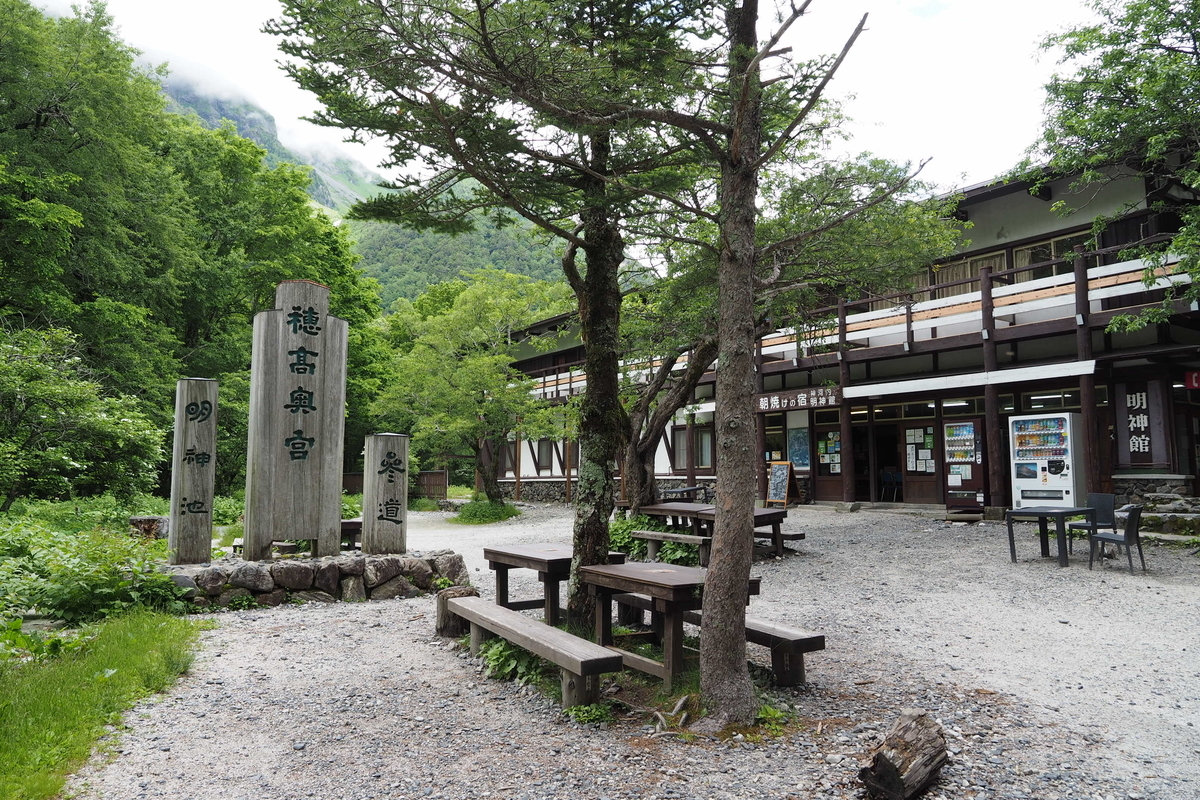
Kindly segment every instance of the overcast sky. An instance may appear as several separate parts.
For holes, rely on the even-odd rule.
[[[999,175],[1015,164],[1038,134],[1042,113],[1043,85],[1055,66],[1054,58],[1036,47],[1045,34],[1089,19],[1083,0],[814,0],[809,14],[797,24],[790,42],[802,55],[837,51],[863,13],[869,13],[868,26],[831,87],[836,96],[856,96],[846,107],[854,122],[854,148],[905,162],[933,158],[924,174],[945,188],[973,184]],[[263,22],[278,13],[278,0],[107,0],[122,37],[156,63],[168,62],[174,70],[222,91],[244,95],[275,115],[283,142],[293,147],[340,140],[339,132],[303,123],[299,118],[316,110],[316,99],[296,88],[277,67],[276,38],[260,33]],[[42,6],[61,14],[72,0],[39,0]],[[374,166],[379,153],[356,148],[356,156]]]

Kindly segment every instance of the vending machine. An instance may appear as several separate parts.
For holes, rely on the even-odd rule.
[[[984,508],[986,491],[984,461],[983,429],[982,420],[957,420],[945,422],[943,427],[945,502],[948,510],[976,511]]]
[[[1083,504],[1081,417],[1074,412],[1011,417],[1009,421],[1012,471],[1012,496],[1014,508],[1042,506],[1060,506],[1077,507]]]

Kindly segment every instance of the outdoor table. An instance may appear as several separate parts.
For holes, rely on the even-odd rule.
[[[701,522],[698,516],[701,512],[711,511],[715,513],[715,506],[708,504],[678,501],[641,506],[640,514],[650,517],[666,518],[668,524],[674,527],[686,527],[691,529],[694,535],[701,535]]]
[[[1095,527],[1095,509],[1088,507],[1031,507],[1006,511],[1006,522],[1012,563],[1017,562],[1013,525],[1015,519],[1037,519],[1039,524],[1039,533],[1042,557],[1049,557],[1048,520],[1053,518],[1056,522],[1059,567],[1068,566],[1067,545],[1066,518],[1073,516],[1085,516]]]
[[[770,538],[772,542],[772,549],[775,556],[782,556],[784,552],[783,543],[785,539],[794,540],[806,538],[803,533],[783,534],[781,530],[781,523],[787,516],[787,510],[783,508],[754,508],[754,529],[770,526],[770,534],[760,534],[756,531],[753,535],[757,538]],[[697,513],[697,519],[705,523],[711,536],[716,514],[716,509],[714,505],[710,510],[702,511]]]
[[[485,548],[484,557],[496,574],[496,604],[515,610],[544,607],[545,622],[550,625],[557,625],[560,617],[560,584],[569,578],[570,568],[573,555],[572,545],[557,543],[532,544]],[[508,571],[513,568],[523,568],[537,570],[539,581],[543,584],[543,599],[509,600]],[[609,564],[624,563],[625,553],[609,551]]]
[[[695,502],[697,495],[702,489],[698,486],[690,486],[671,489],[665,489],[661,490],[660,494],[664,500],[675,499],[683,500],[689,502]]]
[[[641,562],[630,563],[580,567],[580,577],[595,599],[595,630],[597,642],[620,652],[625,666],[662,678],[666,692],[671,690],[673,677],[684,670],[683,624],[685,612],[701,609],[702,591],[707,571],[701,568]],[[661,632],[662,662],[613,647],[612,618],[612,596],[619,593],[635,593],[649,596],[653,603],[653,611],[661,625],[655,627]],[[760,590],[760,579],[752,576],[747,587],[747,599]]]

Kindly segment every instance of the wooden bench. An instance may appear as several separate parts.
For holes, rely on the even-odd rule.
[[[631,532],[633,538],[647,540],[647,558],[652,561],[656,561],[662,542],[672,542],[697,545],[699,549],[699,565],[707,568],[711,549],[711,536],[685,534],[673,532],[635,530]]]
[[[805,683],[804,653],[825,650],[825,635],[811,632],[748,616],[746,617],[745,634],[747,642],[765,646],[771,651],[773,675],[778,686],[795,686]],[[625,608],[636,609],[639,616],[644,610],[653,610],[652,598],[640,594],[624,593],[613,595],[620,612]],[[700,611],[688,611],[683,614],[684,621],[698,626],[703,625]],[[625,614],[619,613],[618,619],[623,622],[637,621]]]
[[[599,675],[622,670],[623,658],[619,653],[478,597],[462,597],[447,599],[447,610],[470,622],[470,652],[475,655],[488,634],[499,636],[559,666],[561,670],[562,700],[564,707],[593,704],[599,699]]]

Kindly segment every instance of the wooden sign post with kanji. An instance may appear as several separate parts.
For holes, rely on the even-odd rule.
[[[401,553],[406,552],[408,435],[384,433],[367,436],[365,445],[363,513],[361,550],[365,554]]]
[[[254,318],[245,505],[244,559],[253,561],[268,558],[275,540],[315,540],[314,556],[335,555],[340,551],[342,470],[348,323],[328,313],[330,288],[310,281],[284,281],[277,286],[275,309],[258,313]]]
[[[216,380],[190,378],[177,381],[171,489],[171,506],[168,532],[169,564],[192,564],[205,563],[211,560],[212,532],[212,507],[215,484],[216,452],[216,425],[218,386]]]

